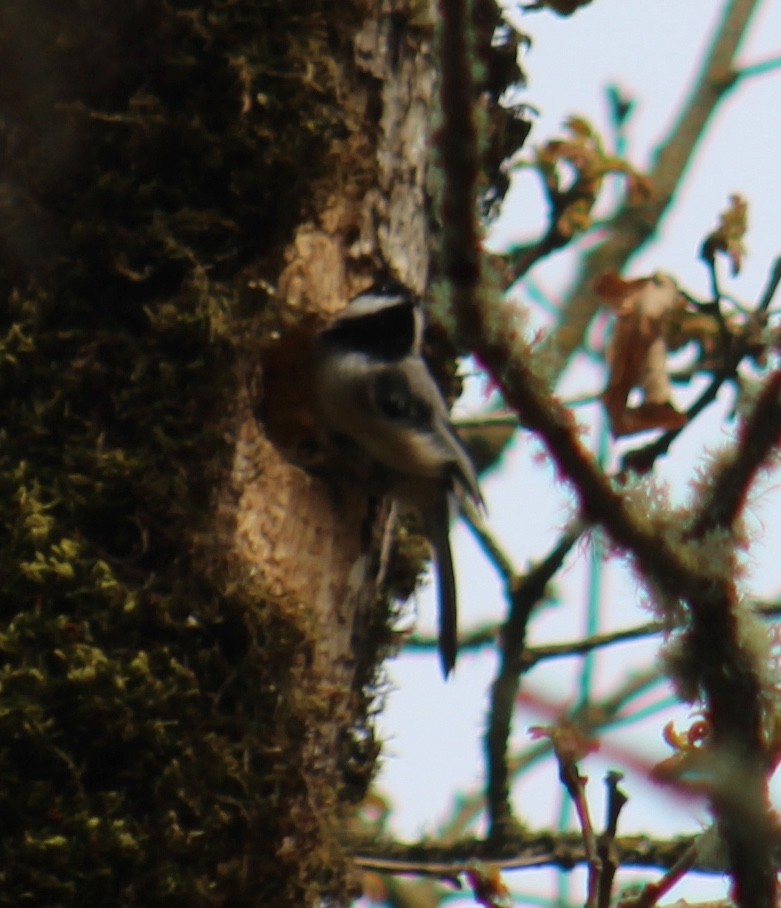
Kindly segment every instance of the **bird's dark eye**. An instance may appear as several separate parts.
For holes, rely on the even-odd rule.
[[[431,418],[431,410],[427,403],[412,394],[408,380],[404,373],[395,369],[387,369],[378,373],[374,382],[374,396],[377,407],[387,417],[396,420],[402,420],[417,424],[423,423]]]

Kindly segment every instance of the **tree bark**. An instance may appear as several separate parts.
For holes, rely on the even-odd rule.
[[[354,294],[386,274],[423,293],[432,273],[431,151],[437,82],[434,4],[290,3],[225,0],[179,4],[149,0],[123,5],[87,0],[65,12],[45,0],[9,0],[0,12],[0,49],[6,72],[0,84],[0,514],[0,828],[3,904],[301,906],[347,901],[355,886],[341,843],[343,822],[370,782],[378,749],[370,726],[380,659],[388,647],[387,587],[409,589],[421,560],[387,573],[387,507],[324,468],[312,414],[309,357],[313,333]],[[486,106],[494,105],[507,79],[518,76],[513,62],[487,71]],[[478,3],[477,32],[486,50],[499,15],[492,2]]]
[[[374,607],[383,511],[292,464],[313,429],[294,383],[306,373],[306,350],[313,330],[375,276],[379,261],[420,291],[429,273],[426,174],[433,77],[431,20],[417,26],[405,6],[389,15],[362,4],[211,2],[178,7],[156,0],[121,7],[93,0],[61,14],[51,3],[6,3],[0,29],[8,75],[0,89],[2,148],[0,279],[2,283],[2,513],[0,827],[5,904],[286,905],[346,900],[352,882],[338,839],[345,811],[365,792],[376,754],[368,719],[378,652],[388,637]]]

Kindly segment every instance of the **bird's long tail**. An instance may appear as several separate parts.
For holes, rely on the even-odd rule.
[[[458,644],[457,602],[454,568],[449,539],[449,509],[447,496],[443,496],[441,505],[439,504],[426,515],[426,520],[429,538],[433,548],[437,572],[439,621],[439,632],[438,645],[440,661],[443,674],[446,679],[455,668]]]

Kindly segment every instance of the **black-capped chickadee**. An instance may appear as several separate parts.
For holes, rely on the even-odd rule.
[[[319,335],[315,384],[317,408],[324,426],[330,434],[346,437],[382,467],[387,479],[387,490],[402,509],[415,510],[422,518],[424,531],[432,545],[437,570],[439,614],[439,655],[445,678],[454,669],[457,652],[457,612],[455,579],[449,539],[450,512],[456,486],[482,505],[476,473],[469,456],[450,423],[447,405],[421,355],[423,316],[419,301],[404,289],[368,291],[354,299],[336,321]]]

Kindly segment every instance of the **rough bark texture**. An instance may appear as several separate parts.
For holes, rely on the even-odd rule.
[[[415,572],[380,564],[386,507],[334,482],[317,451],[307,357],[312,333],[354,293],[388,271],[420,292],[429,281],[432,215],[428,188],[435,78],[433,13],[427,3],[288,3],[241,0],[198,2],[84,0],[67,6],[42,0],[9,0],[0,12],[0,155],[0,854],[0,905],[299,906],[348,899],[350,873],[339,843],[342,820],[371,779],[377,749],[369,726],[377,665],[389,638],[385,611],[376,605],[378,577],[408,589]],[[482,27],[488,45],[497,11],[484,3]]]
[[[327,895],[344,901],[349,879],[336,835],[346,807],[364,791],[376,756],[367,720],[380,635],[373,612],[379,531],[364,499],[335,491],[285,459],[307,442],[306,399],[283,391],[304,376],[307,336],[376,270],[381,251],[419,289],[426,274],[423,108],[430,102],[431,78],[407,9],[376,19],[375,4],[267,3],[250,0],[181,4],[148,0],[126,5],[88,0],[75,7],[27,0],[5,4],[0,19],[5,76],[0,87],[2,154],[0,249],[0,466],[3,582],[0,592],[0,835],[1,905],[307,905]],[[272,443],[258,415],[277,431]],[[398,250],[416,249],[412,265]]]

